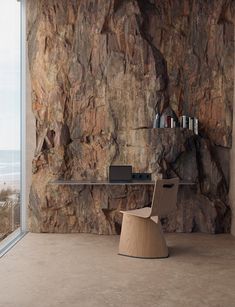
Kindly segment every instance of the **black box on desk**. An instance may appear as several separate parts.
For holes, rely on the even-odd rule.
[[[151,181],[151,173],[132,173],[132,180],[135,181]]]
[[[109,181],[112,182],[131,182],[132,180],[132,166],[128,165],[113,165],[109,167]]]

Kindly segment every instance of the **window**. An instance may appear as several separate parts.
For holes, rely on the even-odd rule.
[[[5,1],[0,1],[0,251],[7,248],[16,237],[22,233],[21,221],[22,185],[21,159],[22,155],[21,121],[22,107],[22,84],[21,41],[21,2],[14,0],[9,0]]]

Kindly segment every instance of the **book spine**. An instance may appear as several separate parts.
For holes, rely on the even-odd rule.
[[[193,132],[193,118],[189,117],[189,130],[192,130]]]
[[[157,112],[155,119],[154,118],[153,128],[159,128],[160,124],[160,116]]]
[[[183,126],[183,116],[180,116],[179,121],[179,127],[182,128]]]
[[[187,128],[187,118],[184,114],[182,117],[182,128]]]
[[[165,128],[165,117],[163,114],[160,118],[160,128]]]
[[[165,116],[164,119],[164,128],[168,128],[168,116]]]
[[[167,128],[170,128],[171,126],[171,116],[167,116]]]
[[[194,118],[194,132],[197,136],[198,134],[198,125],[199,127],[198,119],[196,118]]]
[[[186,116],[186,128],[189,129],[189,118],[190,117]]]

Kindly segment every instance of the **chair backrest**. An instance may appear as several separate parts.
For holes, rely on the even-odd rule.
[[[151,215],[149,216],[163,216],[163,217],[167,215],[172,211],[176,209],[177,194],[178,192],[179,178],[174,178],[172,179],[160,179],[156,180],[154,190],[151,209]]]

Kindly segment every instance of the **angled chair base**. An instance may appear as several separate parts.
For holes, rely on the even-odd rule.
[[[138,216],[130,214],[130,210],[128,213],[124,213],[123,216],[122,228],[121,233],[119,247],[119,254],[132,257],[145,258],[163,258],[168,257],[168,249],[162,232],[160,220],[159,222],[158,219],[145,218]]]

